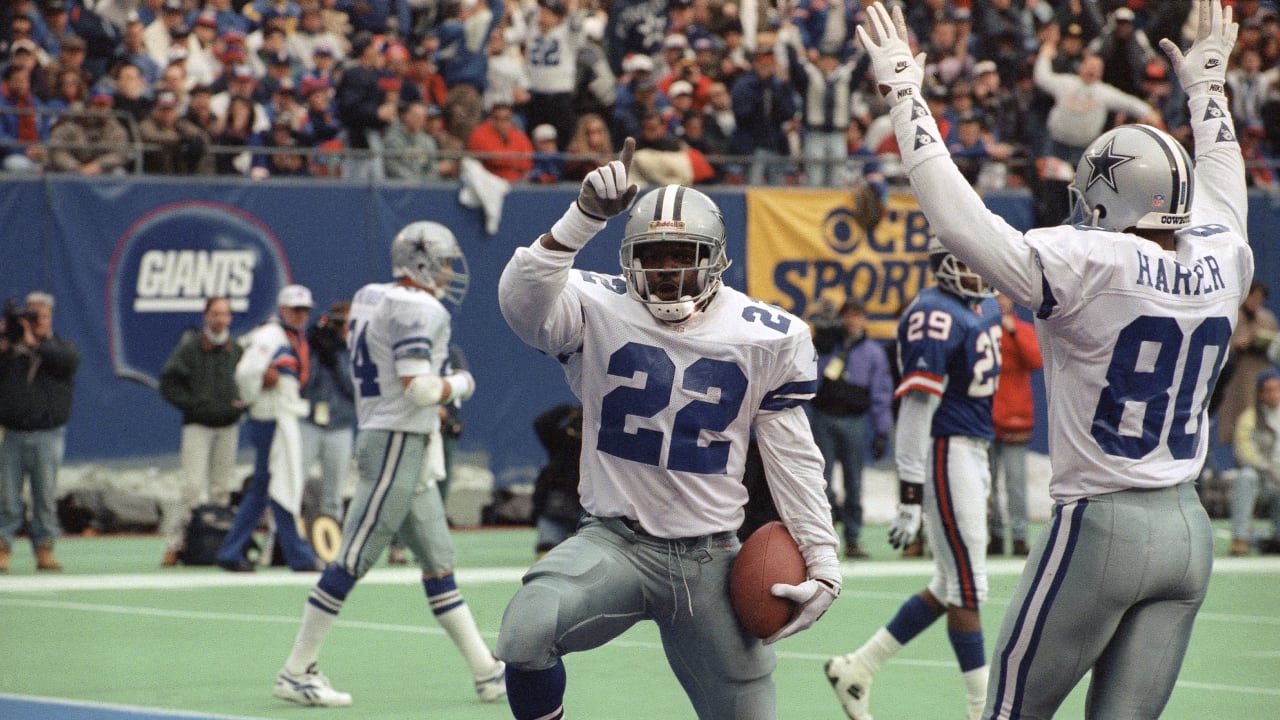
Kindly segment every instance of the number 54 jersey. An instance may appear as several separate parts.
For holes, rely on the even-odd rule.
[[[647,531],[662,537],[689,537],[734,530],[741,524],[747,492],[741,481],[752,424],[801,405],[812,397],[816,384],[816,355],[806,323],[788,313],[723,285],[706,308],[679,326],[658,322],[641,303],[628,297],[623,278],[573,269],[550,311],[529,302],[506,302],[503,309],[516,332],[529,343],[562,360],[570,386],[583,405],[583,440],[580,489],[584,508],[594,515],[635,517]]]
[[[1253,256],[1243,238],[1223,225],[1198,225],[1178,231],[1176,254],[1138,236],[1078,226],[1062,226],[1031,231],[1024,237],[1038,258],[1042,276],[1040,306],[1034,309],[1040,334],[1048,394],[1050,455],[1053,468],[1052,497],[1059,502],[1130,488],[1159,488],[1190,481],[1199,474],[1208,450],[1206,406],[1226,357],[1239,308],[1253,275]]]

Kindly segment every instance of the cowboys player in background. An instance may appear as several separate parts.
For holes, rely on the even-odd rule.
[[[1086,672],[1092,671],[1085,713],[1088,718],[1154,718],[1160,715],[1173,690],[1211,574],[1213,545],[1211,525],[1193,487],[1208,451],[1207,403],[1227,354],[1229,340],[1255,267],[1246,236],[1245,168],[1224,92],[1225,72],[1238,27],[1219,0],[1197,0],[1197,37],[1185,54],[1169,39],[1159,41],[1188,97],[1196,161],[1168,134],[1145,125],[1124,125],[1106,132],[1086,148],[1072,184],[1082,213],[1079,224],[1036,229],[1023,234],[986,209],[950,159],[920,92],[923,70],[911,55],[901,10],[868,5],[868,22],[857,30],[887,101],[911,185],[932,228],[951,252],[1018,304],[1033,309],[1046,363],[1053,516],[1033,548],[1004,618],[994,651],[983,718],[1049,719]]]
[[[323,644],[354,584],[370,570],[395,535],[412,550],[421,568],[426,597],[434,616],[460,651],[474,678],[474,688],[481,701],[493,702],[505,695],[503,663],[495,659],[481,638],[472,615],[454,582],[454,550],[437,482],[445,476],[438,407],[444,403],[469,399],[476,385],[469,372],[451,369],[448,360],[451,315],[444,302],[460,306],[469,280],[464,257],[452,232],[438,222],[420,221],[405,226],[392,241],[390,254],[395,282],[367,284],[354,295],[349,315],[348,336],[359,429],[356,447],[359,481],[344,524],[340,549],[309,594],[295,644],[275,682],[274,696],[304,705],[350,706],[352,695],[335,690],[315,665]]]
[[[890,529],[890,543],[900,549],[915,541],[925,515],[933,549],[934,575],[927,586],[904,602],[893,618],[853,653],[828,660],[825,670],[850,719],[869,720],[869,689],[874,672],[945,613],[949,640],[960,668],[968,701],[967,718],[978,720],[986,697],[987,669],[979,606],[986,600],[987,495],[990,487],[989,443],[993,440],[992,403],[1001,368],[1001,312],[988,285],[934,239],[930,240],[929,261],[937,284],[923,290],[903,313],[897,329],[898,365],[902,379],[894,394],[901,402],[896,429],[895,456],[900,485],[900,505]]]
[[[724,221],[714,201],[694,189],[673,185],[653,189],[638,200],[627,219],[620,250],[621,276],[572,269],[576,254],[612,217],[626,211],[638,189],[627,180],[635,140],[626,139],[620,158],[589,173],[575,202],[549,232],[516,251],[500,278],[499,293],[503,315],[521,340],[562,361],[570,386],[584,407],[580,490],[586,515],[578,531],[532,567],[504,613],[496,654],[507,663],[508,701],[515,719],[553,720],[564,717],[565,653],[597,648],[644,619],[657,623],[667,658],[699,718],[750,720],[776,717],[775,656],[768,644],[812,626],[839,594],[841,577],[819,454],[802,407],[816,389],[816,356],[805,322],[723,284],[720,276],[728,265]],[[805,556],[808,579],[797,585],[776,584],[771,591],[800,605],[792,621],[763,643],[740,625],[731,606],[728,583],[748,494],[742,481],[750,432],[754,428],[777,509]]]

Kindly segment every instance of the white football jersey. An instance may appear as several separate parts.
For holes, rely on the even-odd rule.
[[[1052,496],[1062,502],[1125,488],[1154,488],[1175,485],[1197,477],[1209,450],[1205,408],[1228,350],[1228,343],[1253,272],[1252,255],[1243,238],[1223,225],[1203,225],[1180,230],[1176,256],[1135,235],[1069,225],[1029,231],[1025,240],[1037,254],[1043,275],[1042,304],[1035,308],[1046,377],[1050,447],[1055,479]],[[1055,447],[1076,438],[1077,447]]]
[[[810,399],[816,387],[816,355],[806,323],[786,312],[723,285],[706,309],[678,326],[661,323],[640,303],[628,297],[623,278],[573,269],[550,317],[544,303],[507,295],[540,288],[512,282],[526,248],[522,248],[503,279],[504,314],[522,339],[564,362],[567,379],[583,406],[583,441],[580,488],[584,508],[595,516],[636,518],[647,531],[662,537],[690,537],[735,530],[743,522],[747,491],[741,480],[752,425],[774,414],[794,409]]]
[[[440,426],[436,406],[421,407],[406,398],[400,377],[446,373],[450,338],[450,314],[440,301],[426,291],[392,282],[368,284],[355,293],[349,315],[348,345],[351,352],[351,369],[355,391],[359,428],[430,434]]]

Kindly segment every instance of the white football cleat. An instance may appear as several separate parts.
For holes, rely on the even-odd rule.
[[[869,696],[873,674],[865,661],[856,653],[830,658],[824,666],[825,673],[835,692],[848,718],[852,720],[873,720],[869,710]]]
[[[505,663],[497,660],[494,671],[490,674],[482,678],[476,678],[474,688],[481,702],[489,703],[494,702],[506,696],[505,675]]]
[[[327,677],[318,671],[314,662],[304,673],[295,675],[283,669],[278,674],[273,691],[275,697],[308,706],[335,707],[345,707],[352,705],[352,696],[348,693],[336,691],[331,685]]]

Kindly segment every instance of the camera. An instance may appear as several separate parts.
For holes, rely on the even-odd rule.
[[[3,307],[3,317],[0,323],[2,325],[4,338],[12,344],[20,343],[24,339],[25,331],[21,321],[25,319],[29,322],[33,322],[38,318],[35,311],[23,309],[16,301],[11,298],[5,301]]]

